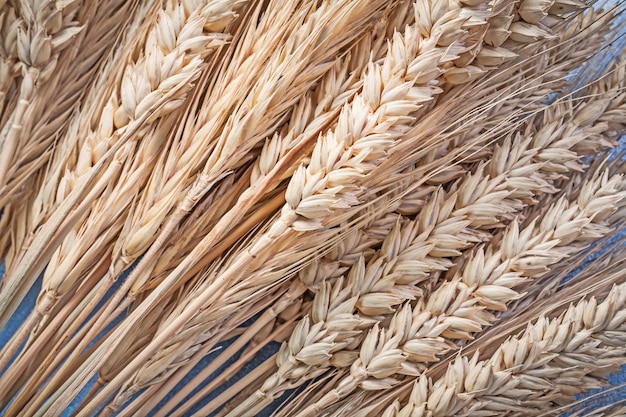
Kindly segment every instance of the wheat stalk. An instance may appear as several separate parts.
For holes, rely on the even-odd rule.
[[[118,409],[140,390],[149,387],[158,382],[166,380],[194,354],[207,344],[209,349],[225,338],[229,329],[241,324],[247,317],[256,313],[261,308],[269,305],[274,298],[270,298],[259,303],[260,305],[249,305],[235,312],[230,316],[226,317],[217,325],[207,330],[202,328],[202,323],[206,322],[206,314],[200,314],[194,318],[188,329],[170,341],[160,354],[154,357],[144,365],[132,382],[124,386],[108,403],[103,413],[104,415],[119,414]],[[119,347],[119,355],[112,355],[99,370],[99,385],[102,386],[124,367],[133,356],[128,350]],[[162,317],[169,318],[181,306],[174,303],[168,305],[171,311],[165,312]],[[158,327],[166,326],[168,322],[167,318],[158,322]],[[143,347],[150,339],[146,339],[137,347]],[[171,357],[171,352],[176,352],[175,357]]]
[[[20,363],[38,363],[41,367],[40,372],[45,369],[44,365],[46,356],[42,344],[48,344],[59,336],[40,338],[43,331],[50,325],[52,331],[67,326],[68,315],[73,315],[75,321],[81,323],[84,317],[79,314],[80,306],[62,311],[58,311],[57,306],[68,294],[74,294],[78,284],[84,288],[98,284],[90,278],[94,275],[84,274],[85,270],[93,269],[101,274],[102,268],[103,252],[110,251],[112,238],[122,229],[126,207],[137,192],[136,187],[141,186],[141,174],[153,166],[155,157],[149,153],[161,149],[160,144],[165,138],[173,120],[171,117],[160,121],[155,130],[146,135],[149,139],[139,144],[137,154],[146,160],[138,158],[126,164],[122,170],[122,174],[128,181],[113,185],[107,191],[108,198],[103,197],[95,201],[90,215],[80,227],[71,231],[53,257],[44,274],[41,293],[28,324],[31,328],[24,328],[30,333],[28,346],[22,352],[20,360],[15,362],[16,369],[20,369]],[[72,299],[73,304],[80,302],[85,303],[88,297]],[[17,407],[21,402],[17,399],[12,403],[12,407]],[[19,396],[23,396],[28,392],[23,389]],[[7,379],[10,373],[7,369]]]
[[[253,343],[247,347],[244,354],[234,363],[220,373],[218,377],[212,378],[210,384],[203,387],[201,391],[210,390],[218,386],[231,377],[249,360],[265,346],[264,340],[268,338],[272,340],[282,340],[290,334],[297,319],[301,317],[300,309],[308,310],[307,303],[302,304],[302,299],[284,297],[292,288],[287,289],[286,294],[284,286],[275,292],[280,298],[276,299],[274,295],[264,298],[272,300],[267,309],[263,311],[262,317],[269,315],[281,320],[281,324],[272,322],[272,326],[265,326],[265,320],[258,320],[253,324],[247,327],[244,332],[217,357],[192,380],[187,380],[185,387],[194,388],[214,372],[223,362],[222,358],[230,358],[246,344],[247,339],[244,335],[249,333],[254,334]],[[187,363],[161,384],[154,385],[134,401],[138,405],[143,403],[141,408],[128,407],[123,415],[127,415],[132,412],[145,413],[154,408],[189,372],[196,365],[199,360],[207,355],[213,347],[215,343],[207,343],[195,352]],[[156,411],[154,416],[179,416],[185,414],[189,405],[193,404],[193,399],[187,400],[183,406],[177,406],[179,402],[190,394],[184,390],[180,390]],[[285,304],[292,303],[285,308]],[[244,337],[243,343],[239,342]]]

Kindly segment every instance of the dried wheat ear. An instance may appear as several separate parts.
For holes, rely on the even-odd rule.
[[[284,399],[275,416],[336,416],[557,415],[576,393],[599,386],[623,361],[625,285],[617,272],[585,287],[582,273],[569,283],[560,280],[598,239],[608,239],[623,219],[626,193],[622,156],[591,158],[612,152],[626,126],[626,99],[623,54],[592,76],[589,64],[620,43],[615,26],[624,4],[596,6],[577,0],[313,0],[166,0],[160,1],[0,0],[0,256],[6,262],[0,288],[0,324],[4,327],[42,274],[42,288],[27,318],[0,351],[0,405],[3,415],[58,416],[81,394],[74,416],[255,416]],[[268,359],[252,367],[249,362],[278,341],[280,345]],[[617,250],[600,262],[622,263],[625,251]],[[215,359],[193,378],[194,367],[211,354]],[[555,296],[555,306],[541,310],[544,294]],[[618,403],[605,407],[606,415],[621,415]]]
[[[434,381],[425,376],[420,377],[415,383],[408,402],[404,404],[397,402],[384,411],[383,416],[434,415],[438,416],[501,415],[540,415],[551,408],[551,404],[559,404],[570,399],[573,395],[601,385],[601,378],[617,370],[626,360],[623,344],[626,314],[624,307],[626,300],[626,285],[622,284],[612,288],[606,299],[599,303],[594,297],[571,305],[563,315],[553,319],[544,317],[533,323],[520,335],[506,340],[488,360],[478,360],[478,354],[471,357],[461,356],[449,366],[445,376]]]

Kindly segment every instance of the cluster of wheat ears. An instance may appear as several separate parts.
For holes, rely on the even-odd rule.
[[[591,411],[594,399],[576,402],[575,395],[605,385],[607,376],[626,364],[626,246],[622,240],[626,210],[626,163],[618,146],[626,128],[626,56],[622,50],[626,6],[621,0],[601,4],[569,0],[0,0],[0,258],[5,265],[0,285],[0,327],[5,329],[0,355],[0,413],[4,416],[274,416],[396,417],[491,416],[626,415],[621,387],[614,388],[601,410]],[[22,303],[33,290],[38,293],[33,306]]]

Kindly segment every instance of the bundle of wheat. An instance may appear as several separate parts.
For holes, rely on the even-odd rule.
[[[6,416],[257,416],[428,416],[623,415],[620,389],[595,412],[592,402],[576,402],[575,395],[601,385],[626,362],[623,226],[626,192],[621,136],[626,128],[626,68],[622,2],[589,3],[579,0],[168,0],[156,1],[0,0],[0,253],[5,267],[0,287],[0,410]]]

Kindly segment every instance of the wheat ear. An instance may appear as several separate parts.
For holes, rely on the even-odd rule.
[[[599,387],[603,377],[619,368],[620,364],[625,363],[625,351],[623,347],[626,297],[626,285],[614,286],[604,302],[598,303],[594,297],[571,306],[563,315],[555,319],[541,318],[536,322],[529,325],[525,332],[504,342],[488,360],[478,361],[478,353],[470,358],[464,356],[457,359],[448,367],[445,377],[433,381],[423,375],[416,381],[407,404],[401,408],[397,402],[382,413],[386,417],[411,415],[466,416],[488,413],[503,415],[541,415],[557,405],[588,389]]]
[[[21,64],[22,77],[19,98],[10,118],[10,127],[2,130],[0,142],[3,146],[0,155],[0,188],[4,187],[10,167],[18,150],[22,126],[26,112],[36,90],[49,79],[55,69],[60,52],[69,45],[72,40],[82,29],[76,25],[73,20],[76,8],[82,4],[78,0],[64,2],[63,7],[58,7],[56,3],[50,0],[44,2],[20,0],[20,9],[22,20],[17,26],[16,48],[18,57]]]

